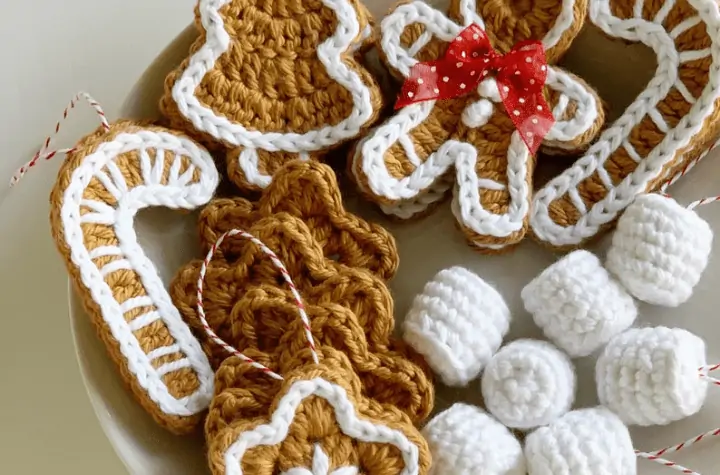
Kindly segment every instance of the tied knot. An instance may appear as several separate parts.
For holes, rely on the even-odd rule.
[[[476,90],[482,81],[491,76],[495,78],[500,97],[507,112],[531,153],[535,154],[541,142],[554,123],[554,119],[543,95],[547,74],[547,63],[542,42],[530,40],[517,43],[509,52],[503,55],[493,49],[485,32],[478,24],[472,24],[461,32],[449,45],[444,56],[436,60],[418,63],[413,66],[396,103],[396,109],[418,102],[459,97]]]

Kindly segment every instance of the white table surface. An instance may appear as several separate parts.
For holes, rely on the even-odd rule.
[[[68,100],[79,90],[87,90],[100,101],[111,119],[115,118],[129,92],[154,58],[192,21],[194,0],[75,0],[64,2],[53,0],[5,1],[0,9],[0,55],[3,72],[0,78],[0,134],[3,152],[0,164],[0,295],[3,325],[0,335],[0,428],[0,472],[15,475],[52,473],[113,475],[127,473],[101,430],[82,383],[73,346],[67,308],[67,284],[65,270],[50,237],[48,219],[48,197],[60,160],[44,163],[8,192],[6,184],[15,169],[30,157],[53,128]],[[59,144],[66,147],[96,126],[95,117],[82,104],[64,125]]]

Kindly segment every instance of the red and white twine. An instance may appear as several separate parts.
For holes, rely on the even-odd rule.
[[[684,176],[691,170],[711,151],[720,145],[720,140],[711,146],[708,150],[704,152],[694,160],[690,162],[679,172],[661,186],[659,190],[660,193],[667,195],[667,188],[675,183]],[[720,195],[715,195],[697,200],[687,205],[687,209],[692,210],[696,207],[720,201]]]
[[[678,444],[654,451],[650,452],[635,451],[636,456],[662,465],[687,475],[701,475],[700,473],[671,461],[664,458],[665,455],[677,452],[705,440],[712,438],[720,437],[720,428],[716,428],[696,436]],[[709,376],[710,372],[720,370],[720,364],[708,365],[698,368],[699,377],[706,380],[713,385],[720,386],[720,380]]]
[[[70,111],[74,109],[76,105],[81,99],[88,103],[95,111],[99,119],[102,126],[106,131],[109,130],[110,126],[103,110],[99,103],[92,98],[87,92],[79,92],[73,98],[64,110],[62,118],[56,124],[54,133],[48,136],[41,147],[31,160],[17,170],[10,181],[10,186],[15,186],[23,176],[41,160],[47,161],[59,154],[66,154],[71,153],[76,149],[72,148],[67,148],[48,151],[52,141],[59,133],[61,125],[67,118]]]
[[[250,241],[259,247],[262,252],[269,257],[273,264],[280,272],[283,278],[288,285],[297,305],[299,315],[301,319],[308,345],[312,353],[313,361],[317,364],[319,360],[312,333],[309,320],[302,299],[285,266],[275,253],[261,241],[247,232],[237,229],[233,229],[222,234],[212,246],[202,264],[197,284],[197,311],[203,328],[213,341],[229,353],[238,357],[250,365],[262,371],[269,376],[275,379],[282,380],[282,376],[243,354],[220,338],[210,327],[206,319],[203,303],[203,285],[208,266],[218,248],[227,237],[239,236]]]

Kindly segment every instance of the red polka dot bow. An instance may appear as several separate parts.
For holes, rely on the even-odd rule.
[[[543,44],[538,41],[525,41],[517,43],[507,54],[501,55],[493,49],[485,32],[478,24],[472,24],[461,32],[449,45],[444,56],[437,60],[419,63],[413,66],[396,103],[396,109],[418,102],[459,97],[476,90],[481,81],[493,73],[495,77],[501,99],[508,114],[533,156],[543,139],[554,124],[554,119],[542,92],[546,81],[547,65]]]

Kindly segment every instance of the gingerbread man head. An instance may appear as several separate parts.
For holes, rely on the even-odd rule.
[[[293,158],[317,158],[329,149],[357,136],[376,119],[382,104],[381,92],[374,79],[354,56],[372,37],[371,17],[367,9],[355,0],[295,0],[280,2],[269,0],[199,0],[195,19],[201,35],[191,48],[191,56],[167,77],[161,109],[174,127],[193,132],[211,146],[227,150],[228,173],[232,181],[243,189],[260,189],[268,186],[275,171]]]
[[[405,219],[423,213],[454,189],[453,211],[469,241],[481,250],[495,252],[519,242],[527,231],[532,195],[532,178],[535,162],[522,131],[517,128],[510,114],[521,115],[519,110],[507,110],[507,90],[490,73],[465,94],[453,98],[416,102],[406,106],[365,138],[356,148],[351,159],[352,174],[364,194],[377,202],[386,213]],[[587,1],[548,2],[526,10],[493,2],[476,3],[471,0],[452,0],[447,16],[419,1],[401,4],[384,19],[381,25],[380,47],[386,63],[397,76],[406,80],[417,63],[430,64],[444,57],[453,43],[462,39],[466,26],[473,25],[482,29],[497,56],[519,53],[516,44],[529,40],[539,40],[544,50],[543,76],[546,84],[539,91],[543,106],[533,103],[533,107],[549,107],[548,115],[554,122],[541,139],[543,148],[564,152],[584,150],[596,135],[604,121],[604,114],[597,96],[587,84],[554,64],[568,48],[582,26],[586,15]],[[521,95],[516,98],[521,110],[526,98]],[[439,88],[448,77],[435,77]]]

